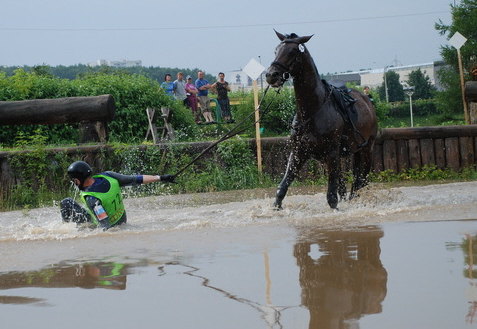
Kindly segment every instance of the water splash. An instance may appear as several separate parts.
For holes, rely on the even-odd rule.
[[[63,223],[57,207],[40,208],[27,211],[17,211],[0,213],[0,241],[43,240],[55,240],[81,238],[102,235],[123,235],[150,232],[184,230],[202,230],[260,225],[277,225],[339,227],[373,224],[390,221],[440,220],[474,218],[477,205],[476,182],[469,182],[426,186],[386,188],[375,185],[362,190],[359,197],[347,202],[340,202],[338,210],[331,210],[327,204],[325,192],[307,189],[294,196],[293,191],[285,198],[282,211],[277,211],[272,207],[274,190],[258,190],[222,192],[180,195],[168,195],[140,198],[130,198],[125,200],[129,223],[105,232],[99,229],[79,228],[73,223]]]

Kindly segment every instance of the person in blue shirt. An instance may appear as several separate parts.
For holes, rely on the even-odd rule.
[[[215,123],[214,119],[211,112],[210,105],[210,100],[208,96],[208,90],[212,87],[206,79],[204,79],[205,73],[202,71],[198,71],[198,78],[195,82],[195,85],[198,90],[198,98],[200,107],[207,124]]]
[[[80,190],[79,197],[81,205],[71,198],[63,199],[60,204],[60,210],[62,218],[64,222],[74,222],[78,224],[89,223],[94,227],[100,227],[106,230],[114,226],[126,223],[127,219],[122,197],[121,187],[126,186],[145,184],[156,182],[161,182],[174,183],[175,175],[123,175],[115,172],[109,171],[94,175],[89,164],[83,161],[75,161],[67,169],[68,174],[72,181]]]
[[[161,87],[170,97],[174,98],[174,83],[173,83],[171,74],[167,73],[164,78],[164,82],[161,83]]]

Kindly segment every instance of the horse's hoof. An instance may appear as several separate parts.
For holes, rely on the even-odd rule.
[[[337,208],[338,203],[338,199],[336,198],[330,198],[332,199],[328,200],[328,205],[329,203],[330,208],[335,209]]]
[[[359,197],[359,194],[357,193],[352,193],[351,195],[350,193],[349,200],[351,200],[355,198]]]
[[[274,203],[273,206],[273,210],[278,211],[283,210],[282,206],[281,205],[281,204]]]

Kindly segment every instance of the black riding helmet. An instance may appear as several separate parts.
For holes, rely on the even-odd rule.
[[[83,185],[85,180],[92,175],[92,170],[88,163],[87,163],[83,161],[78,161],[74,162],[68,167],[67,172],[71,179],[77,178],[80,182],[79,188],[83,190]]]

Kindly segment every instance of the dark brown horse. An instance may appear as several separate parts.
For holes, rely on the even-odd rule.
[[[341,197],[345,197],[346,189],[341,167],[341,158],[347,156],[353,156],[353,180],[350,197],[354,197],[359,189],[367,185],[367,180],[371,167],[373,145],[377,134],[377,122],[374,108],[367,96],[356,90],[350,91],[350,96],[356,100],[354,107],[355,118],[351,120],[339,107],[337,100],[332,95],[332,88],[326,83],[322,81],[312,58],[304,44],[309,41],[312,36],[283,35],[277,32],[276,33],[281,42],[276,49],[276,56],[266,74],[267,82],[273,87],[281,87],[287,79],[292,76],[296,100],[296,113],[292,124],[291,143],[291,149],[285,174],[279,185],[274,206],[280,209],[288,188],[303,165],[309,158],[314,158],[326,164],[328,173],[328,182],[327,201],[331,208],[336,208],[338,203],[338,191]]]

